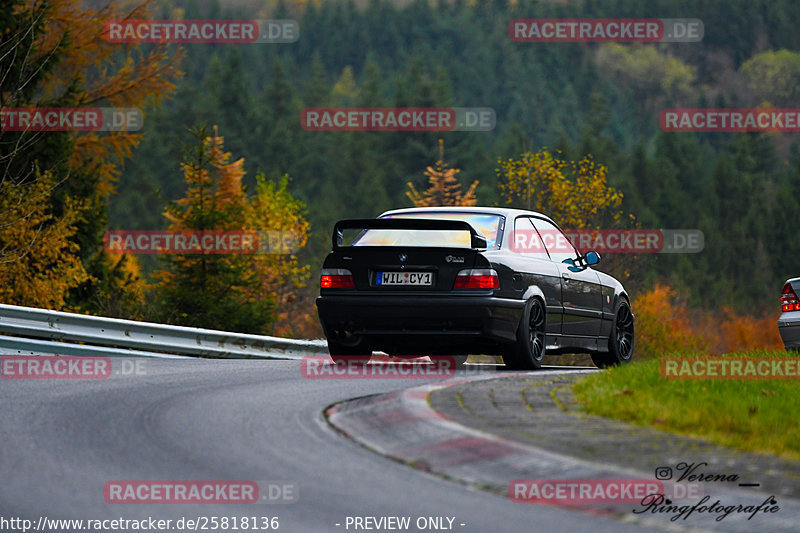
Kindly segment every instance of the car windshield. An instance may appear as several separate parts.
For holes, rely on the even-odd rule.
[[[470,235],[467,231],[404,230],[384,229],[376,230],[366,230],[353,242],[353,246],[395,246],[462,247],[471,248]],[[461,220],[467,222],[487,239],[487,249],[496,248],[497,237],[501,219],[500,215],[495,214],[460,212],[414,212],[412,213],[398,213],[385,216],[380,218],[410,218],[444,220]]]

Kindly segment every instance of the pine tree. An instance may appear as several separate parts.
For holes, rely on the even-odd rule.
[[[424,193],[420,193],[411,182],[407,183],[409,189],[406,194],[416,207],[444,206],[474,206],[476,202],[475,191],[480,181],[475,180],[466,192],[462,192],[461,184],[455,176],[461,169],[451,168],[444,161],[444,145],[443,140],[439,138],[439,158],[433,166],[428,166],[424,173],[430,185]]]
[[[260,281],[249,256],[241,254],[177,254],[167,256],[168,269],[155,274],[161,280],[157,287],[161,319],[176,324],[259,334],[270,333],[273,319],[273,299],[258,294]],[[241,182],[244,175],[243,158],[230,163],[230,154],[223,151],[223,139],[215,129],[211,136],[204,128],[193,132],[197,142],[185,154],[182,166],[188,187],[185,197],[168,205],[164,214],[170,222],[169,230],[242,230],[246,227],[248,204]]]

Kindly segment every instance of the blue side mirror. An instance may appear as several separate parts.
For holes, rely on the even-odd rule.
[[[576,259],[567,258],[562,261],[562,263],[569,264],[568,269],[572,272],[580,272],[592,265],[600,263],[600,256],[597,252],[591,251],[583,256],[578,255]]]

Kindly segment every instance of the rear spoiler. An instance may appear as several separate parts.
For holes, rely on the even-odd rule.
[[[382,229],[415,230],[459,231],[469,231],[471,238],[471,248],[476,249],[487,249],[487,239],[467,222],[459,220],[448,220],[405,218],[379,218],[377,219],[347,219],[336,222],[332,237],[332,243],[333,249],[341,248],[343,240],[343,230],[350,229]]]

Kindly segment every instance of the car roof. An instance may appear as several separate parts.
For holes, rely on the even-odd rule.
[[[523,215],[529,216],[532,215],[538,216],[553,222],[551,218],[539,212],[512,208],[500,207],[466,206],[443,206],[439,207],[422,207],[404,208],[387,211],[378,216],[383,218],[383,216],[406,213],[420,213],[429,212],[433,213],[440,212],[463,212],[481,214],[495,214],[504,216],[507,218],[512,218]]]

